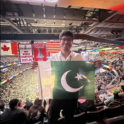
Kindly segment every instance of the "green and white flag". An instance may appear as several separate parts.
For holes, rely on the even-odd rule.
[[[95,74],[95,66],[94,64],[90,64],[83,61],[53,61],[50,63],[51,62],[46,62],[46,65],[45,62],[39,62],[39,68],[41,77],[42,89],[42,93],[44,98],[63,99],[87,99],[94,100],[95,98],[95,88],[94,84]]]

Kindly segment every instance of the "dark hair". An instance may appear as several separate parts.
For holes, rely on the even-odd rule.
[[[18,104],[19,100],[17,99],[12,99],[9,103],[10,108],[13,109],[14,109],[17,104]]]
[[[49,99],[49,104],[50,104],[52,99]]]
[[[123,90],[124,93],[124,85],[121,85],[121,89]]]
[[[20,107],[22,100],[19,100],[18,105]]]
[[[99,86],[98,87],[98,91],[102,90],[101,89],[101,85]]]
[[[36,98],[34,102],[35,105],[41,106],[42,104],[42,100],[41,100],[38,98]]]
[[[114,92],[114,99],[120,99],[120,97],[117,92],[116,95]]]
[[[28,115],[29,119],[34,119],[37,114],[38,111],[40,107],[39,106],[34,104],[34,105],[31,106],[29,110],[29,114]]]
[[[43,111],[43,107],[41,106],[42,104],[42,99],[41,101],[38,97],[37,99],[35,99],[34,105],[31,106],[29,110],[29,116],[28,114],[29,119],[34,119],[37,114],[38,111],[41,111],[39,112]]]
[[[1,102],[0,105],[0,110],[3,111],[4,109],[4,103]]]
[[[70,31],[62,31],[59,36],[60,41],[61,40],[63,36],[70,36],[72,39],[73,41],[74,37],[74,34]]]
[[[30,108],[33,104],[34,103],[29,102],[26,106],[27,110],[31,109]]]

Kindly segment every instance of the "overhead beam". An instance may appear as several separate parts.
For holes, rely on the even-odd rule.
[[[58,18],[48,18],[36,17],[32,17],[18,16],[19,17],[13,16],[4,16],[7,18],[12,18],[13,19],[18,18],[23,19],[36,20],[34,19],[39,20],[54,20],[67,21],[78,21],[82,22],[80,21],[85,22],[99,22],[95,20],[90,20],[76,19],[72,19]]]
[[[1,34],[1,40],[56,40],[56,39],[58,40],[59,39],[59,35],[57,34]],[[75,34],[75,39],[82,39],[92,41],[106,43],[113,44],[124,45],[124,41],[113,41],[109,40],[96,37],[91,36],[84,34]],[[17,41],[19,42],[21,41]]]
[[[108,20],[114,16],[118,13],[118,11],[115,12],[115,11],[111,13],[111,15],[101,21],[101,22],[98,22],[95,24],[92,27],[86,30],[85,32],[83,32],[85,34],[89,33],[90,31],[99,25]],[[81,33],[82,33],[82,32]]]
[[[2,19],[3,20],[9,23],[12,27],[18,31],[18,32],[23,34],[24,32],[17,26],[9,19],[7,19],[1,15],[0,16]]]
[[[53,20],[67,21],[71,21],[76,22],[74,21],[78,22],[76,21],[83,22],[92,22],[99,23],[99,21],[95,20],[91,20],[77,19],[72,19],[58,18],[53,19],[55,18],[45,18],[45,20],[51,20],[55,19]],[[12,18],[13,19],[18,18],[23,19],[36,20],[34,19],[39,20],[44,20],[44,18],[36,17],[32,17],[18,16],[19,17],[13,16],[6,16],[4,17],[9,19]],[[105,21],[106,23],[115,24],[124,24],[123,22],[111,22]]]

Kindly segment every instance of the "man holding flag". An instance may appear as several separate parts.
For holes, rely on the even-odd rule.
[[[78,88],[73,88],[67,85],[67,83],[65,80],[68,73],[70,73],[70,77],[74,76],[73,73],[71,73],[71,70],[66,71],[62,69],[63,67],[66,68],[70,67],[74,68],[72,72],[77,71],[75,72],[79,71],[77,70],[78,66],[83,66],[81,67],[85,68],[81,61],[84,61],[81,55],[70,50],[73,44],[74,36],[74,35],[72,32],[68,31],[63,31],[59,36],[60,42],[61,52],[57,53],[52,55],[48,61],[51,61],[51,65],[53,66],[54,70],[56,70],[54,74],[58,77],[59,76],[60,76],[57,72],[60,70],[64,71],[63,76],[61,76],[61,78],[62,79],[57,79],[56,82],[60,80],[61,84],[60,88],[57,89],[57,88],[53,90],[54,99],[51,102],[50,107],[50,111],[48,120],[48,124],[57,124],[57,123],[59,116],[60,110],[63,110],[65,115],[65,123],[68,124],[73,124],[73,119],[74,113],[76,109],[77,105],[77,97],[79,89],[80,90],[84,87],[82,86]],[[84,79],[89,83],[90,83],[90,79],[88,79],[85,75],[81,74],[83,73],[80,69],[80,71],[75,77],[74,81],[78,81],[82,79]],[[98,60],[94,62],[96,68],[100,68],[102,64],[101,60]],[[32,61],[31,66],[32,70],[33,69],[36,67],[38,67],[38,63],[36,61]],[[68,93],[68,94],[63,92],[61,88],[64,88]],[[71,82],[69,83],[73,82],[73,80],[68,79],[68,83]],[[58,88],[59,84],[59,83],[56,83]],[[75,94],[73,94],[74,92],[78,92],[77,93]],[[59,61],[58,63],[53,61]],[[67,99],[62,99],[62,97],[65,98]],[[75,97],[73,98],[71,100],[71,97]],[[62,64],[61,61],[64,61]],[[76,65],[75,62],[75,61],[77,61]],[[94,66],[90,67],[93,68],[93,67]],[[59,91],[59,93],[56,92]],[[88,93],[89,92],[85,93],[88,94]],[[69,62],[72,61],[71,63]],[[94,85],[94,82],[93,83]],[[89,85],[90,87],[90,84]]]

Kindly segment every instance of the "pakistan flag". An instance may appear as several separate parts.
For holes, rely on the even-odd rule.
[[[84,62],[86,61],[52,61],[51,63],[51,67],[52,91],[52,95],[53,99],[86,99],[93,100],[95,99],[95,95],[94,91],[95,91],[94,87],[95,69],[95,65],[90,63],[91,64]]]

